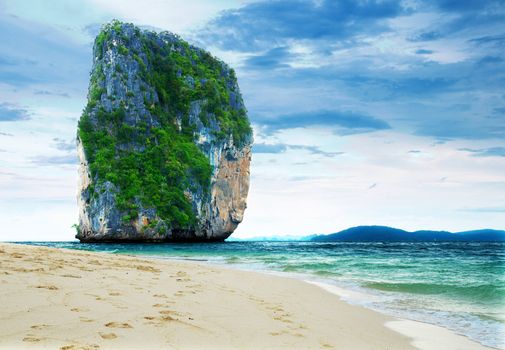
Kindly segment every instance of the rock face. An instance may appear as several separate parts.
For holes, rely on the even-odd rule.
[[[158,33],[141,30],[133,25],[113,21],[103,27],[94,44],[92,69],[87,104],[79,121],[77,145],[80,160],[78,197],[79,211],[78,239],[86,242],[105,241],[213,241],[226,239],[243,219],[249,185],[249,167],[251,159],[252,133],[234,73],[228,66],[201,49],[191,46],[177,36],[167,32]]]

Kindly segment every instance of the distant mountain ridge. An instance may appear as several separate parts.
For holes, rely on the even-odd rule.
[[[319,236],[315,234],[307,236],[284,235],[264,236],[259,236],[247,238],[242,238],[231,235],[226,241],[229,242],[248,242],[252,241],[257,242],[298,242],[302,241],[306,242],[317,236]]]
[[[411,232],[395,228],[384,226],[357,226],[336,233],[324,235],[317,235],[310,238],[311,242],[338,242],[342,241],[363,242],[387,241],[392,242],[440,241],[478,241],[501,242],[505,242],[505,230],[500,230],[486,229],[458,232],[454,233],[446,231],[437,231],[423,230]]]

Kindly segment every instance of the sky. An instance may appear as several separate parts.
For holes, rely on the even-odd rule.
[[[251,170],[251,184],[244,221],[233,235],[238,238],[274,235],[304,235],[335,232],[356,225],[387,225],[408,230],[427,229],[458,231],[482,228],[505,229],[505,12],[505,1],[418,0],[332,0],[272,0],[268,1],[208,0],[165,1],[109,0],[0,0],[0,223],[0,240],[74,240],[73,224],[77,223],[77,163],[75,140],[77,121],[84,107],[92,61],[92,43],[102,24],[117,19],[155,30],[167,30],[180,34],[184,39],[211,52],[234,68],[255,134]]]

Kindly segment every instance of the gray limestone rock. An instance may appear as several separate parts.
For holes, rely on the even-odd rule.
[[[108,179],[90,165],[97,159],[90,139],[81,137],[84,129],[81,123],[77,139],[77,145],[80,162],[78,196],[79,212],[78,239],[85,242],[116,241],[213,241],[226,239],[236,228],[243,218],[249,186],[249,169],[251,158],[252,134],[250,130],[242,134],[239,141],[231,129],[225,133],[222,118],[207,107],[213,103],[208,97],[193,94],[187,110],[173,114],[173,120],[179,132],[191,130],[194,142],[207,159],[211,168],[210,182],[206,185],[193,181],[184,190],[184,195],[191,207],[196,220],[191,225],[181,226],[154,206],[147,203],[141,192],[135,195],[128,205],[135,207],[135,215],[120,205],[123,188],[112,179]],[[148,135],[151,130],[167,126],[159,114],[160,92],[146,76],[154,69],[152,56],[159,52],[150,52],[145,43],[150,42],[168,52],[182,52],[186,55],[209,55],[205,51],[189,45],[174,34],[143,31],[132,25],[115,21],[105,26],[95,42],[88,104],[80,122],[84,123],[84,119],[91,130],[99,130],[114,136],[117,130],[103,122],[104,118],[120,111],[120,123],[130,128],[143,128]],[[212,57],[225,83],[228,100],[220,105],[217,111],[241,112],[248,123],[243,102],[234,73],[227,65]],[[133,139],[127,142],[117,142],[113,157],[119,157],[126,152],[141,154],[149,147],[145,140]],[[175,75],[190,92],[209,83],[206,78],[189,74],[182,69],[178,69]]]

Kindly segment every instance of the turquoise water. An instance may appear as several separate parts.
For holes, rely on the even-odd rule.
[[[469,242],[367,243],[256,242],[235,242],[200,244],[84,244],[73,242],[36,242],[31,244],[124,254],[130,254],[165,259],[180,259],[199,260],[214,264],[223,264],[243,269],[266,271],[288,275],[306,280],[330,284],[345,290],[344,297],[348,302],[362,305],[391,315],[440,325],[455,331],[488,346],[505,349],[505,243]]]

